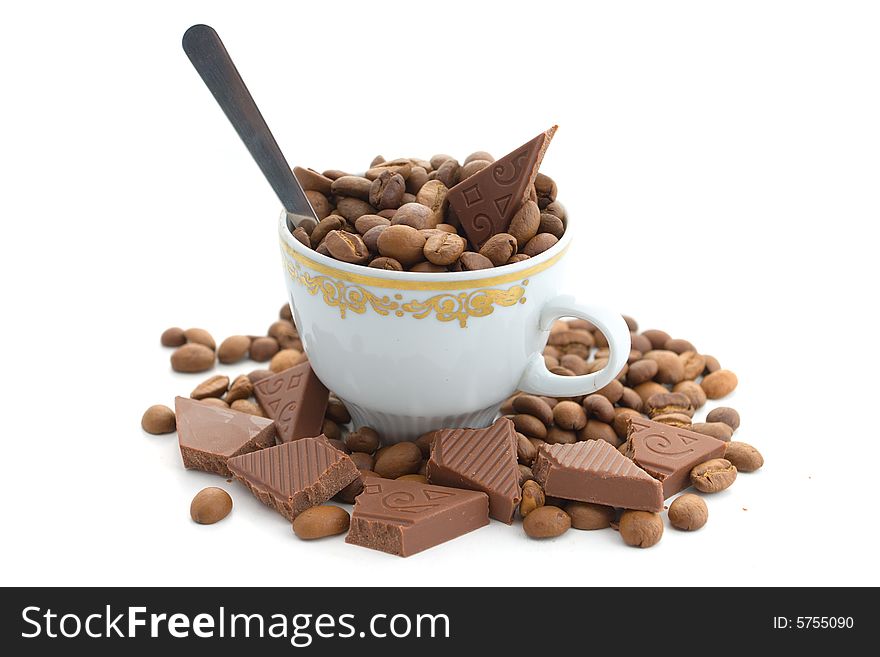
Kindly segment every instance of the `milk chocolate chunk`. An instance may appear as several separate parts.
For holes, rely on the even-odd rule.
[[[320,435],[318,438],[304,438],[229,459],[228,467],[234,477],[246,485],[256,497],[291,521],[305,509],[322,504],[359,477],[357,468],[348,456],[333,447]]]
[[[628,438],[621,451],[643,469],[662,483],[664,496],[668,498],[690,486],[690,472],[695,466],[712,459],[724,457],[726,443],[715,438],[692,431],[640,418],[632,418],[629,425]]]
[[[277,440],[279,444],[321,434],[322,425],[328,401],[329,391],[313,372],[307,361],[262,380],[254,386],[254,393],[263,411],[275,421],[277,429]]]
[[[646,472],[604,440],[589,440],[568,444],[542,445],[532,469],[535,479],[544,489],[546,495],[566,499],[644,511],[659,512],[663,506],[663,490],[659,481]]]
[[[369,477],[365,479],[363,492],[356,498],[346,542],[404,557],[411,555],[457,537],[488,524],[488,498],[485,493],[451,488],[411,481]]]
[[[508,524],[512,523],[515,511],[521,499],[520,476],[517,458],[517,438],[513,423],[509,419],[501,418],[490,427],[483,429],[446,429],[432,432],[433,438],[431,455],[425,472],[430,483],[485,492],[489,498],[489,516]]]
[[[227,476],[231,475],[226,462],[232,457],[262,449],[274,445],[276,436],[275,423],[268,419],[178,396],[175,401],[179,445],[184,465],[187,469],[196,469]]]
[[[547,131],[454,186],[447,194],[448,201],[451,205],[471,243],[478,249],[493,235],[506,232],[512,218],[529,196],[545,152],[557,128],[553,126]]]

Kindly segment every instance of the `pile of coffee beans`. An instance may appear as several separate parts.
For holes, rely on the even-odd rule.
[[[631,332],[632,348],[626,365],[611,383],[592,395],[563,398],[555,398],[516,393],[503,404],[500,412],[511,419],[517,431],[517,450],[522,486],[520,513],[526,535],[538,539],[557,537],[573,528],[583,530],[617,529],[625,544],[644,548],[656,545],[662,538],[665,523],[659,514],[547,497],[530,470],[541,445],[602,439],[620,449],[627,438],[630,418],[644,418],[708,435],[727,443],[724,456],[695,466],[689,475],[692,487],[708,495],[730,488],[739,473],[755,472],[764,464],[760,452],[750,444],[731,440],[741,424],[738,412],[730,407],[716,407],[699,423],[693,418],[706,403],[732,393],[738,383],[735,373],[723,368],[715,357],[701,352],[691,343],[656,329],[640,331],[636,320],[625,317]],[[256,369],[231,378],[224,375],[211,376],[194,387],[188,396],[206,403],[261,416],[265,415],[252,396],[255,382],[306,360],[289,307],[285,304],[264,337],[238,335],[223,340],[218,348],[212,336],[203,329],[168,329],[161,336],[162,345],[175,348],[171,367],[184,373],[211,369],[217,359],[227,364],[248,359],[269,363],[269,369]],[[364,475],[426,482],[426,467],[431,448],[430,433],[412,442],[384,445],[381,434],[369,427],[350,429],[351,416],[344,403],[331,393],[323,424],[323,433],[334,447],[348,454]],[[608,344],[599,329],[584,320],[556,321],[543,354],[549,370],[568,377],[598,371],[608,363]],[[304,540],[347,532],[350,520],[348,512],[333,505],[321,505],[301,514],[294,523],[294,532]],[[703,497],[686,491],[671,502],[668,511],[670,525],[682,531],[694,531],[706,525],[709,510]],[[229,513],[233,503],[221,489],[205,489],[192,501],[191,514],[196,523],[215,523]],[[164,405],[149,407],[142,417],[142,429],[153,434],[172,433],[176,428],[174,411]],[[350,505],[363,488],[359,479],[338,493],[334,501]],[[198,354],[199,368],[192,367],[193,354]]]
[[[469,242],[447,198],[448,189],[494,163],[494,157],[482,150],[469,155],[461,164],[451,156],[439,153],[429,160],[403,158],[387,161],[381,156],[375,157],[364,175],[356,175],[337,170],[318,171],[297,167],[294,171],[320,221],[302,220],[293,232],[294,237],[308,248],[344,262],[388,270],[422,272],[472,271],[520,262],[544,252],[555,244],[565,231],[566,212],[556,199],[557,185],[547,176],[538,172],[530,197],[514,215],[506,232],[494,235],[478,249]]]

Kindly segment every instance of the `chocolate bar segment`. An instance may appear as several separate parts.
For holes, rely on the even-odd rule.
[[[195,469],[226,476],[231,475],[226,462],[232,457],[262,449],[274,445],[276,436],[275,424],[272,420],[212,405],[192,399],[177,397],[175,401],[179,446],[184,465],[188,469]]]
[[[447,198],[459,220],[472,245],[478,250],[493,235],[506,231],[514,215],[528,198],[544,155],[558,126],[555,126],[453,187],[448,193]]]
[[[508,418],[502,418],[486,429],[446,429],[433,432],[434,439],[430,458],[425,472],[430,483],[485,492],[489,498],[489,516],[511,525],[521,494],[516,446],[516,435],[513,423]]]
[[[331,446],[321,436],[317,438],[305,438],[230,459],[227,466],[235,478],[245,484],[257,498],[292,521],[297,515],[306,509],[324,503],[357,478],[359,473],[354,463],[347,455]]]
[[[659,481],[646,472],[604,440],[588,440],[571,444],[542,445],[532,468],[536,480],[544,489],[546,495],[628,509],[658,512],[662,510],[664,500],[662,487]]]
[[[369,477],[365,479],[363,492],[356,498],[346,542],[404,557],[411,555],[457,537],[488,524],[488,498],[486,493],[451,488],[411,481]]]
[[[726,443],[711,437],[688,430],[640,418],[632,418],[629,424],[628,438],[620,451],[643,469],[662,483],[664,496],[668,498],[690,486],[690,472],[695,466],[712,459],[724,457]]]
[[[275,421],[277,429],[277,440],[279,444],[321,434],[322,426],[330,392],[313,372],[307,361],[258,382],[254,387],[254,394],[263,411]]]

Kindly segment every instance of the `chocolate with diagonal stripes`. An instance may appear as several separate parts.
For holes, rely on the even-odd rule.
[[[262,409],[276,423],[278,444],[284,443],[306,437],[313,437],[320,434],[329,397],[329,391],[313,372],[308,362],[304,362],[258,382],[254,387],[254,393]]]

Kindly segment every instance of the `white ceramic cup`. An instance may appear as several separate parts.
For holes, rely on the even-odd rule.
[[[387,441],[412,440],[429,431],[446,427],[486,427],[494,420],[502,402],[516,390],[555,398],[591,394],[613,380],[629,359],[631,333],[620,315],[559,292],[565,278],[564,260],[572,238],[570,228],[555,246],[534,258],[500,268],[468,272],[420,273],[379,270],[337,261],[305,247],[292,236],[282,212],[279,225],[283,263],[294,319],[314,373],[343,401],[351,413],[355,427],[371,426]],[[592,322],[606,336],[610,350],[607,367],[582,376],[560,376],[547,371],[542,353],[553,321],[563,317],[578,317]]]

